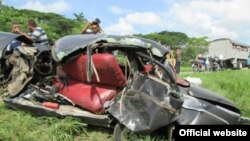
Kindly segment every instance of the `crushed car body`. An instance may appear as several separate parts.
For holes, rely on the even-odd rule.
[[[51,55],[55,63],[53,69],[57,69],[56,71],[44,74],[39,71],[34,71],[34,75],[43,77],[33,79],[17,94],[5,98],[4,101],[9,107],[26,111],[35,115],[46,116],[55,116],[61,118],[67,116],[71,116],[81,119],[84,123],[94,125],[109,127],[114,127],[114,136],[115,140],[122,140],[125,128],[137,134],[150,134],[166,128],[172,128],[176,125],[224,124],[228,125],[233,124],[241,124],[249,122],[248,118],[241,117],[240,111],[234,103],[222,97],[217,94],[196,86],[190,85],[188,81],[178,78],[173,68],[165,60],[165,55],[169,52],[165,47],[151,40],[132,36],[118,36],[101,34],[99,35],[72,35],[63,37],[55,42],[51,49]],[[172,137],[172,130],[168,130],[168,139]],[[35,63],[31,68],[38,65]]]

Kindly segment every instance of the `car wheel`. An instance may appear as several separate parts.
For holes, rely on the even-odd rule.
[[[242,69],[243,65],[242,66],[242,61],[239,61],[238,59],[237,65],[238,69]]]

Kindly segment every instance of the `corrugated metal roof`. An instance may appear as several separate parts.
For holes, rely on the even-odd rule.
[[[213,42],[221,40],[228,40],[233,43],[237,45],[239,45],[245,47],[250,48],[250,45],[244,43],[234,40],[227,38],[218,38],[220,39],[216,39],[210,42]]]
[[[231,41],[231,42],[237,45],[244,46],[244,47],[248,47],[249,49],[250,46],[244,43],[238,41],[232,40]]]

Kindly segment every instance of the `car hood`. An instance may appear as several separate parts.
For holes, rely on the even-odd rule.
[[[203,88],[197,86],[191,85],[190,89],[191,93],[192,96],[197,98],[212,102],[212,103],[227,107],[228,108],[234,111],[239,113],[240,111],[238,107],[231,101],[222,96],[220,96],[220,95],[216,93]]]
[[[154,55],[162,57],[163,56],[168,53],[168,49],[165,47],[154,41],[148,39],[132,36],[119,36],[115,35],[97,34],[87,34],[83,35],[71,35],[63,37],[56,41],[55,45],[52,48],[52,54],[54,59],[59,62],[62,61],[63,58],[76,51],[98,42],[103,41],[107,42],[108,43],[112,43],[124,45],[127,45],[131,47],[143,48],[146,49],[151,48],[152,51]]]

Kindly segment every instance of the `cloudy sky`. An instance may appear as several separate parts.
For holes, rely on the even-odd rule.
[[[73,18],[73,13],[78,13],[83,12],[88,20],[92,20],[97,17],[101,19],[102,23],[102,26],[107,33],[118,34],[148,33],[161,31],[163,30],[183,32],[192,37],[208,36],[210,40],[217,38],[222,38],[226,37],[246,43],[250,44],[250,15],[248,14],[250,9],[250,0],[3,0],[5,4],[21,9],[29,9],[47,12],[55,12],[64,15],[69,18]]]

